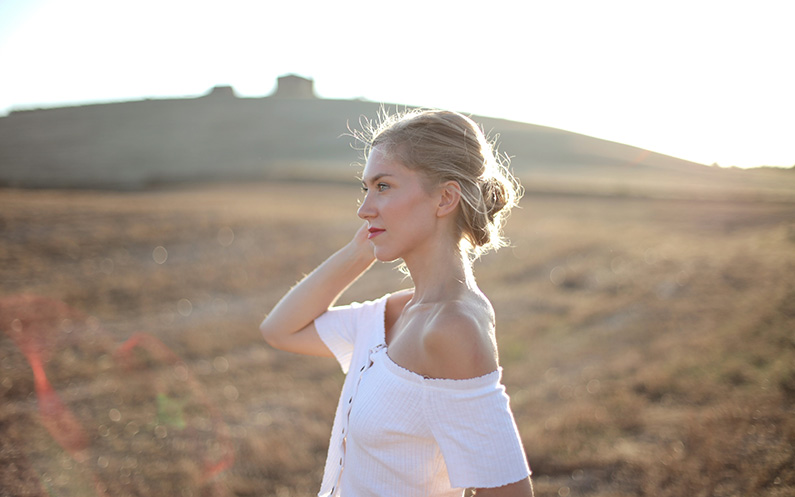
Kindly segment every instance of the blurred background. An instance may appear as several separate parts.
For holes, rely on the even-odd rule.
[[[541,2],[409,2],[399,6],[363,2],[299,5],[241,1],[209,6],[177,2],[41,1],[0,3],[0,251],[0,495],[132,495],[297,496],[317,493],[342,374],[333,360],[298,357],[268,349],[257,332],[258,323],[287,289],[349,239],[356,228],[361,153],[349,134],[366,120],[414,106],[449,108],[470,114],[498,144],[527,191],[506,229],[513,245],[476,263],[478,281],[495,305],[505,382],[541,496],[794,495],[795,484],[795,161],[791,56],[785,2],[729,3]],[[341,302],[370,299],[412,284],[390,265],[377,265],[343,295]]]

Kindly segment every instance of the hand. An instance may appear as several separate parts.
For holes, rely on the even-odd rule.
[[[368,238],[369,234],[368,227],[368,223],[364,222],[357,231],[348,245],[356,254],[359,257],[365,258],[371,262],[375,260],[374,249]]]

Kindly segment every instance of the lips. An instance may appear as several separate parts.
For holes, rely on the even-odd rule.
[[[374,228],[372,228],[372,227],[368,229],[369,234],[367,239],[371,239],[384,232],[385,231],[384,229]]]

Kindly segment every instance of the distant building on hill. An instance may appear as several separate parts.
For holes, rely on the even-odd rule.
[[[235,98],[236,96],[233,88],[230,86],[220,85],[222,86],[217,86],[212,89],[205,97],[209,97],[218,98],[218,97],[225,98]]]
[[[272,96],[279,98],[288,98],[311,99],[316,98],[314,91],[314,80],[294,75],[286,75],[278,78],[277,83],[277,88]]]

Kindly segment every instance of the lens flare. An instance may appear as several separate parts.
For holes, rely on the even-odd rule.
[[[38,475],[38,483],[32,480],[19,490],[31,495],[92,494],[99,496],[148,492],[171,494],[178,489],[221,495],[225,493],[215,480],[233,465],[235,457],[229,430],[186,364],[160,340],[146,333],[137,333],[116,347],[97,319],[86,315],[57,300],[31,295],[0,297],[0,328],[10,340],[11,349],[0,340],[4,364],[29,364],[33,385],[21,368],[15,368],[15,377],[5,377],[2,384],[18,398],[23,399],[31,392],[37,401],[35,414],[30,414],[31,421],[43,428],[42,435],[28,434],[16,462]],[[229,384],[224,390],[224,398],[237,398],[237,389]],[[57,474],[53,475],[53,462],[67,458],[57,466]],[[227,360],[216,358],[219,366]],[[24,400],[16,408],[24,410]]]

